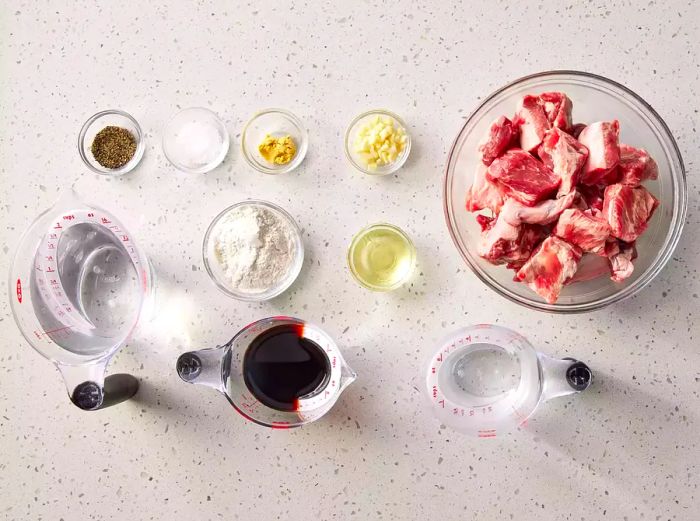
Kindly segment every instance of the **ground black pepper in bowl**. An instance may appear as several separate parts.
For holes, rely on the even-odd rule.
[[[116,126],[107,126],[96,134],[91,146],[91,151],[96,161],[105,168],[114,169],[120,168],[127,164],[134,156],[137,148],[137,143],[136,139],[130,131],[124,128]]]

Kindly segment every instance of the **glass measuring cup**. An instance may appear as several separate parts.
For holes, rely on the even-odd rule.
[[[277,316],[259,320],[245,327],[224,345],[182,354],[177,361],[176,368],[179,376],[186,382],[210,387],[224,394],[237,412],[247,419],[263,426],[274,428],[284,428],[297,427],[317,420],[330,410],[346,387],[356,379],[356,374],[346,363],[333,339],[317,327],[297,318],[282,316]],[[303,353],[295,343],[275,352],[269,350],[262,355],[268,359],[284,355],[285,360],[295,359],[279,371],[268,371],[267,377],[283,380],[292,371],[309,373],[302,366],[314,358],[323,366],[318,375],[310,375],[303,394],[296,397],[292,403],[282,403],[278,397],[273,397],[251,377],[253,350],[267,339],[280,333],[296,335],[310,351]]]
[[[106,366],[117,350],[126,343],[153,293],[153,275],[148,260],[123,225],[111,213],[81,200],[72,189],[62,195],[53,207],[39,215],[22,236],[11,267],[9,284],[11,306],[15,320],[24,337],[37,351],[56,365],[63,377],[72,402],[83,410],[97,410],[129,398],[138,390],[138,381],[132,375],[118,374],[105,377]]]
[[[583,391],[592,384],[592,372],[585,364],[571,358],[555,359],[539,352],[521,335],[509,329],[494,325],[481,324],[458,330],[445,338],[429,361],[426,378],[426,394],[433,413],[445,424],[459,431],[482,438],[493,438],[523,425],[541,403],[553,398]]]

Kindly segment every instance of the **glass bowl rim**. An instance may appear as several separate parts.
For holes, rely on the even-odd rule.
[[[407,282],[408,279],[415,269],[417,255],[415,246],[412,240],[404,230],[397,226],[387,222],[381,221],[366,225],[354,234],[348,246],[346,255],[349,270],[354,279],[363,287],[372,291],[379,292],[389,292],[397,289]],[[410,247],[411,257],[411,268],[407,276],[403,279],[391,286],[377,286],[368,283],[355,274],[355,270],[353,270],[354,263],[352,260],[352,254],[358,240],[368,232],[376,228],[387,228],[396,233],[403,238]]]
[[[86,120],[79,133],[78,140],[78,149],[80,157],[86,166],[93,172],[101,175],[110,176],[117,176],[125,174],[133,170],[140,162],[144,154],[145,148],[143,132],[137,120],[127,112],[120,109],[106,109],[96,113]],[[133,125],[136,130],[137,148],[132,158],[124,165],[117,169],[99,168],[93,165],[86,156],[84,149],[85,140],[88,128],[94,123],[101,118],[110,115],[117,115],[128,119]]]
[[[308,148],[308,132],[304,126],[300,118],[288,110],[275,107],[263,109],[253,114],[244,125],[241,135],[241,141],[240,145],[243,156],[247,163],[257,171],[269,175],[277,175],[287,173],[298,167],[303,161],[306,155]],[[265,167],[255,161],[248,152],[245,145],[248,131],[253,122],[260,117],[269,114],[279,114],[291,122],[298,130],[301,136],[301,143],[297,144],[297,152],[293,159],[288,163],[278,168],[271,168]]]
[[[203,261],[207,272],[213,283],[225,294],[238,300],[248,302],[261,302],[273,299],[288,289],[297,279],[301,271],[305,255],[305,250],[301,230],[291,214],[276,204],[260,199],[248,199],[230,205],[220,212],[213,218],[206,231],[203,239],[202,250]],[[257,294],[247,294],[233,290],[220,282],[215,276],[211,267],[208,252],[208,245],[215,227],[223,216],[234,209],[245,205],[256,206],[263,206],[277,212],[287,219],[292,226],[298,247],[293,266],[287,279],[278,286]]]
[[[504,298],[533,310],[562,314],[570,314],[595,311],[614,303],[619,302],[635,294],[650,283],[663,268],[671,257],[679,241],[684,226],[688,203],[686,171],[680,150],[667,124],[654,108],[640,96],[626,86],[603,76],[583,71],[565,70],[544,71],[520,77],[490,93],[468,116],[451,144],[445,166],[443,180],[443,210],[449,234],[459,254],[479,280]],[[628,95],[647,112],[646,116],[658,123],[660,132],[668,141],[669,148],[679,167],[677,173],[672,162],[670,174],[673,179],[674,191],[674,203],[673,214],[669,228],[661,248],[647,270],[632,283],[609,296],[586,303],[572,304],[550,304],[518,295],[493,280],[470,260],[469,253],[462,250],[456,231],[456,221],[453,217],[452,206],[448,202],[450,198],[450,167],[454,159],[457,143],[468,125],[473,123],[478,113],[495,98],[509,89],[535,79],[568,75],[601,83],[619,90]]]
[[[345,130],[344,139],[344,151],[347,159],[356,169],[364,174],[371,176],[380,177],[393,174],[403,167],[409,156],[411,149],[411,133],[402,118],[395,113],[386,109],[379,108],[375,109],[371,109],[361,113],[352,119]],[[380,172],[371,170],[363,166],[355,161],[350,150],[350,135],[354,127],[364,118],[373,115],[382,115],[387,116],[395,120],[403,129],[407,137],[407,142],[399,158],[391,164],[387,165],[387,169]]]

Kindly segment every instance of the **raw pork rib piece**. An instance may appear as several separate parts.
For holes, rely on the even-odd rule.
[[[621,241],[615,241],[608,244],[606,248],[606,254],[608,258],[611,276],[611,281],[620,282],[628,278],[632,275],[634,268],[633,261],[637,256],[636,248],[634,243],[625,243]]]
[[[572,206],[578,195],[575,191],[557,199],[551,199],[543,201],[532,207],[522,205],[521,203],[514,199],[508,198],[502,208],[499,218],[501,218],[513,226],[517,226],[524,223],[531,224],[547,225],[556,221],[564,210]]]
[[[559,92],[547,92],[539,95],[540,101],[544,109],[547,119],[552,126],[559,128],[567,132],[572,128],[572,112],[573,104],[566,94]]]
[[[551,126],[546,114],[544,108],[540,102],[539,97],[531,95],[527,95],[522,98],[518,105],[514,122],[519,129],[520,133],[520,147],[527,152],[534,152],[541,143],[545,133]]]
[[[486,176],[487,167],[479,163],[472,186],[467,190],[466,204],[466,208],[470,213],[484,209],[490,209],[496,214],[499,212],[503,203],[503,196],[497,185],[489,181]]]
[[[614,184],[605,189],[604,198],[603,213],[611,227],[611,234],[621,240],[627,242],[633,242],[646,230],[648,222],[659,203],[657,199],[642,186],[632,187],[620,184]]]
[[[516,131],[513,126],[512,122],[503,115],[490,125],[488,132],[478,147],[478,152],[483,163],[488,166],[507,149]]]
[[[479,214],[477,219],[483,230],[482,236],[477,249],[479,255],[493,264],[507,264],[511,266],[520,266],[529,258],[535,245],[543,236],[543,230],[538,226],[528,225],[514,226],[500,217],[493,219]]]
[[[531,206],[553,193],[558,187],[561,181],[560,177],[531,155],[523,150],[519,149],[511,149],[492,163],[488,168],[486,175],[487,179],[499,185],[505,195],[511,196],[526,205]]]
[[[658,176],[658,167],[655,161],[644,149],[640,149],[624,144],[620,144],[620,158],[619,162],[620,178],[620,183],[631,186],[638,186],[644,181],[650,179],[655,180]]]
[[[554,234],[585,251],[605,256],[606,241],[611,233],[610,224],[603,218],[594,216],[591,210],[582,211],[578,209],[567,209],[561,215],[554,230]]]
[[[584,128],[578,138],[581,144],[587,147],[589,154],[581,178],[582,183],[588,185],[604,184],[608,185],[617,182],[618,176],[617,166],[620,158],[619,135],[619,123],[616,119],[611,122],[599,122],[593,123]]]
[[[582,253],[580,249],[555,236],[551,236],[546,238],[516,274],[515,280],[524,282],[533,290],[551,304],[556,302],[563,286],[576,272]]]
[[[570,193],[578,183],[579,172],[585,163],[588,156],[588,150],[575,139],[557,127],[554,127],[546,132],[542,144],[538,150],[538,155],[546,166],[562,178],[558,195],[564,195]]]

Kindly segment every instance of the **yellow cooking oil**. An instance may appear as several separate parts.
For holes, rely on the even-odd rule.
[[[397,227],[389,224],[382,223],[369,226],[360,231],[353,239],[348,252],[348,263],[351,272],[360,284],[372,290],[379,291],[388,291],[396,288],[403,284],[412,274],[415,264],[415,248],[406,234]]]

